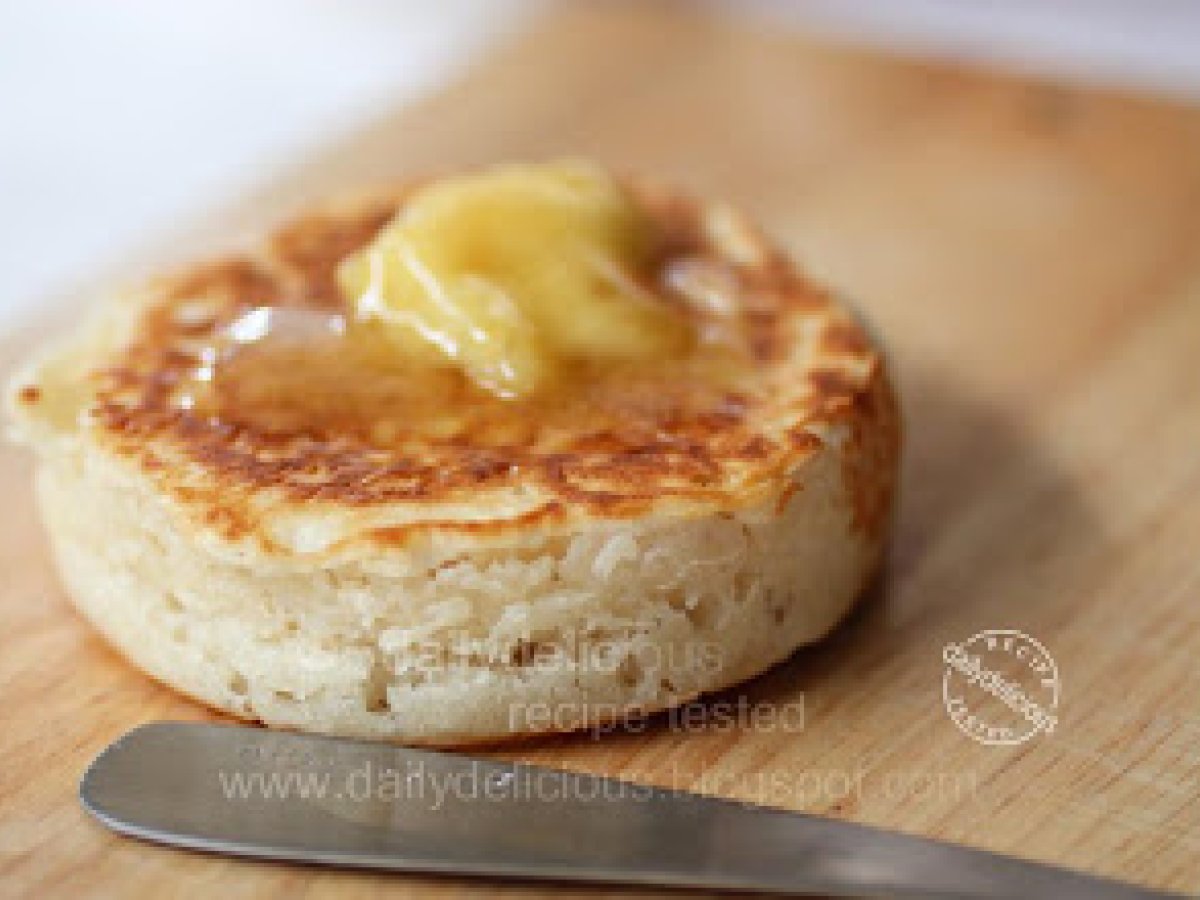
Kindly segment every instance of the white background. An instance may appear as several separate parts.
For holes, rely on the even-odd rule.
[[[210,206],[261,178],[273,166],[371,117],[372,111],[397,104],[431,90],[473,59],[485,45],[522,26],[546,0],[205,0],[199,3],[152,0],[0,0],[0,328],[160,225]],[[747,0],[715,0],[725,12],[779,20],[920,52],[973,59],[1195,98],[1200,97],[1200,0]]]

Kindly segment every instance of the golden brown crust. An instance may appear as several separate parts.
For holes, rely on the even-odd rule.
[[[266,430],[235,415],[241,398],[233,397],[233,416],[180,407],[177,396],[209,338],[257,305],[335,310],[341,303],[333,276],[337,261],[369,240],[396,210],[398,199],[377,200],[349,211],[314,213],[279,230],[259,256],[233,257],[194,268],[163,281],[139,319],[132,342],[96,368],[91,420],[92,438],[114,455],[134,462],[197,519],[227,539],[251,538],[270,550],[273,542],[261,527],[263,504],[250,501],[270,495],[270,506],[326,503],[363,510],[393,504],[419,511],[369,531],[372,542],[402,545],[417,530],[483,534],[538,524],[640,515],[664,504],[708,509],[735,506],[792,490],[791,474],[839,428],[847,430],[856,525],[873,534],[880,528],[890,503],[898,438],[894,401],[879,356],[859,324],[739,219],[720,209],[722,229],[712,228],[712,210],[657,188],[638,186],[636,195],[660,226],[664,256],[689,259],[733,287],[755,377],[752,389],[706,386],[699,380],[643,374],[594,383],[577,400],[519,404],[457,394],[463,425],[452,434],[428,435],[416,430],[382,436],[360,430],[361,416]],[[464,517],[457,509],[501,497],[496,515]],[[19,391],[19,401],[32,409],[40,402],[36,385]]]

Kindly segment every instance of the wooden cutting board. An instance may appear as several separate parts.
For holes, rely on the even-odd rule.
[[[858,612],[832,637],[736,693],[757,704],[804,703],[804,729],[683,729],[661,718],[645,733],[556,739],[504,752],[503,756],[787,806],[1065,864],[1157,886],[1200,891],[1200,113],[1165,103],[905,62],[688,16],[676,5],[581,4],[561,10],[432,100],[382,118],[247,197],[174,232],[112,270],[124,276],[222,245],[329,191],[450,165],[578,152],[672,177],[698,191],[730,199],[752,211],[820,277],[854,298],[888,339],[899,374],[908,432],[903,501],[890,568]],[[49,563],[29,495],[29,459],[5,447],[0,472],[6,512],[0,530],[0,893],[17,895],[346,896],[454,895],[464,891],[539,893],[539,887],[355,873],[214,858],[118,839],[87,819],[75,800],[76,780],[91,756],[120,733],[143,720],[209,716],[128,668],[71,613]],[[1062,685],[1057,727],[1016,746],[984,746],[959,731],[944,709],[942,647],[988,629],[1018,629],[1039,640],[1056,661]],[[19,336],[3,352],[9,363],[29,340]]]

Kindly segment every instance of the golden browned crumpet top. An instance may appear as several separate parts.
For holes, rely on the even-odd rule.
[[[698,204],[660,186],[630,180],[626,186],[660,235],[652,286],[663,303],[673,304],[703,332],[719,322],[721,353],[702,350],[653,365],[583,366],[554,391],[510,401],[483,393],[452,369],[425,374],[400,366],[382,368],[343,352],[315,353],[293,346],[240,360],[196,402],[196,377],[229,327],[254,309],[335,313],[345,304],[334,277],[338,262],[371,239],[403,204],[409,189],[315,212],[282,228],[255,252],[214,261],[164,278],[117,303],[88,334],[30,372],[14,393],[19,421],[34,440],[78,439],[146,479],[218,545],[275,556],[352,557],[422,540],[511,543],[515,532],[653,514],[704,514],[770,501],[794,483],[797,470],[830,439],[858,442],[864,452],[845,455],[864,468],[848,479],[856,528],[878,531],[889,505],[898,437],[894,403],[879,354],[852,315],[804,277],[743,218],[724,206]]]

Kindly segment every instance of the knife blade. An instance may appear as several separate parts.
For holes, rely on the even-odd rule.
[[[589,775],[386,744],[211,724],[162,722],[143,725],[120,737],[94,760],[80,782],[80,801],[100,821],[121,834],[186,848],[260,858],[414,872],[794,894],[947,897],[1040,897],[1127,900],[1165,895],[1063,869],[846,822]]]

